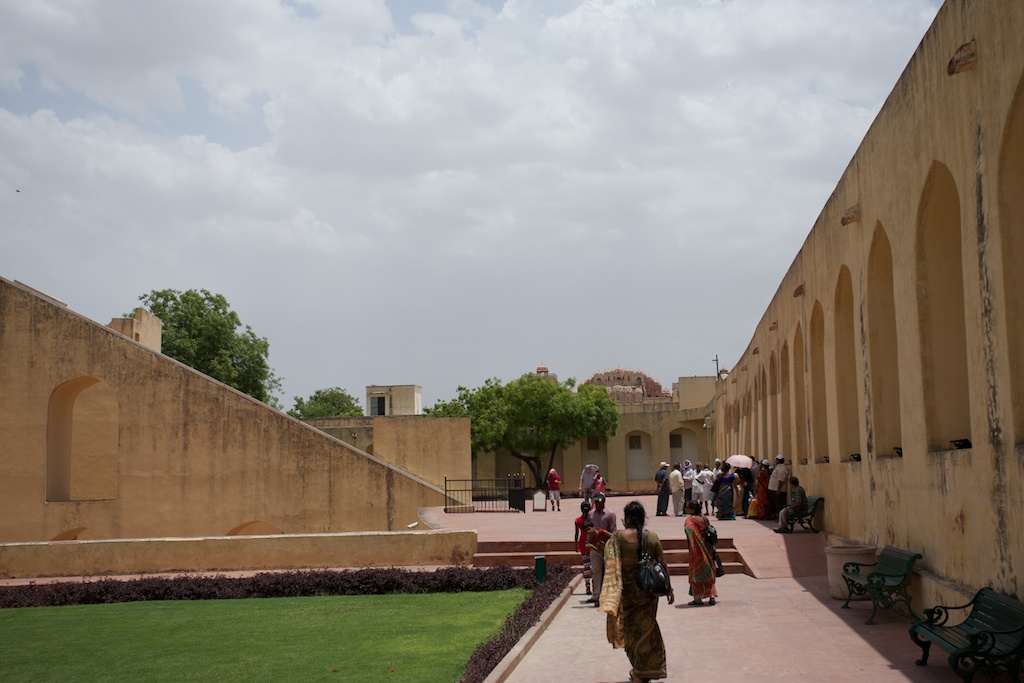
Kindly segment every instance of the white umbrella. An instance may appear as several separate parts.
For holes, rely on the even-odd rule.
[[[735,468],[752,468],[753,460],[750,456],[739,454],[738,454],[727,457],[726,461]]]

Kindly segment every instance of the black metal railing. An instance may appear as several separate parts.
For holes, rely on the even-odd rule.
[[[509,475],[501,478],[466,480],[452,480],[445,478],[445,503],[444,512],[449,513],[476,512],[503,512],[513,510],[526,512],[526,494],[523,475]]]

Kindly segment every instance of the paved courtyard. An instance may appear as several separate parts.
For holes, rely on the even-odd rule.
[[[754,575],[728,575],[718,580],[718,605],[696,607],[686,606],[686,576],[673,576],[680,603],[670,607],[663,599],[659,608],[659,623],[668,649],[668,681],[699,681],[703,683],[763,683],[822,680],[826,683],[908,681],[961,681],[949,668],[943,652],[933,649],[929,667],[915,666],[920,650],[907,635],[911,619],[902,612],[881,612],[872,626],[865,625],[871,606],[865,602],[852,603],[852,609],[841,610],[842,601],[829,597],[823,534],[800,533],[779,536],[768,521],[738,520],[715,522],[721,537],[733,538]],[[605,615],[587,603],[580,583],[560,606],[551,610],[532,645],[526,638],[519,646],[519,661],[494,673],[491,680],[515,683],[584,682],[607,683],[628,681],[629,663],[623,650],[613,650],[604,637]],[[490,513],[447,515],[435,508],[423,513],[428,522],[435,527],[477,529],[481,540],[532,539],[573,539],[573,521],[579,514],[579,500],[563,501],[562,512]],[[648,525],[664,538],[684,538],[682,518],[651,517]],[[632,497],[611,497],[608,506],[621,517],[622,508]],[[654,496],[639,497],[650,515],[656,509]]]

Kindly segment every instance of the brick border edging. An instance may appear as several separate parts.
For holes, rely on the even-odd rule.
[[[528,630],[520,640],[506,655],[495,668],[488,677],[484,679],[484,683],[502,683],[507,680],[518,664],[551,623],[558,612],[571,597],[575,589],[583,580],[582,574],[578,574],[564,590],[560,597],[553,602],[542,614],[537,623]]]

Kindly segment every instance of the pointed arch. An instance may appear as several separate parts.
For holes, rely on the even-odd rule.
[[[793,431],[792,420],[790,364],[788,340],[783,342],[780,354],[779,374],[780,382],[780,395],[779,399],[780,411],[780,438],[779,443],[781,451],[792,462],[796,462],[793,452]]]
[[[810,369],[811,400],[810,411],[810,437],[811,457],[814,463],[824,463],[828,454],[828,429],[827,400],[825,376],[825,329],[824,312],[820,301],[816,300],[812,310],[810,329]]]
[[[111,387],[94,377],[82,376],[63,383],[52,392],[48,407],[46,473],[45,495],[48,502],[57,502],[77,500],[109,500],[117,497],[119,408],[116,394]]]
[[[896,316],[891,244],[881,223],[877,222],[869,253],[867,279],[867,309],[868,353],[869,398],[868,453],[877,457],[890,457],[902,443],[902,412],[900,404],[899,349]]]
[[[839,452],[837,456],[840,461],[850,461],[852,454],[860,452],[859,423],[855,330],[855,309],[852,284],[852,276],[848,267],[844,265],[840,267],[834,298],[834,307],[835,313],[833,319],[835,394],[837,405]]]
[[[769,422],[767,374],[763,366],[761,366],[759,376],[759,412],[760,434],[757,446],[757,452],[750,455],[758,455],[759,459],[767,454],[769,438],[771,427]]]
[[[626,469],[627,479],[633,481],[639,480],[650,481],[657,468],[653,467],[654,461],[654,452],[651,434],[640,430],[634,430],[625,435],[626,457]]]
[[[235,527],[228,531],[226,535],[230,536],[251,535],[275,535],[284,533],[279,527],[260,520],[251,520]]]
[[[1024,193],[1020,192],[1024,184],[1024,76],[1019,82],[1009,114],[1001,147],[998,186],[1003,283],[1008,342],[1007,349],[1015,445],[1024,445],[1024,274],[1018,266],[1024,262]]]
[[[953,439],[971,439],[970,400],[968,374],[962,245],[959,192],[953,177],[946,165],[936,162],[932,167],[919,207],[916,237],[916,253],[919,288],[919,324],[926,429],[929,452],[948,450]]]
[[[774,349],[769,356],[768,384],[769,404],[769,429],[767,449],[764,455],[766,457],[779,452],[779,434],[780,430],[779,415],[779,386],[777,358]]]
[[[794,336],[794,348],[792,369],[795,411],[795,429],[793,439],[797,462],[805,465],[808,461],[808,450],[809,426],[806,402],[806,383],[807,379],[804,340],[802,326],[798,323]]]

